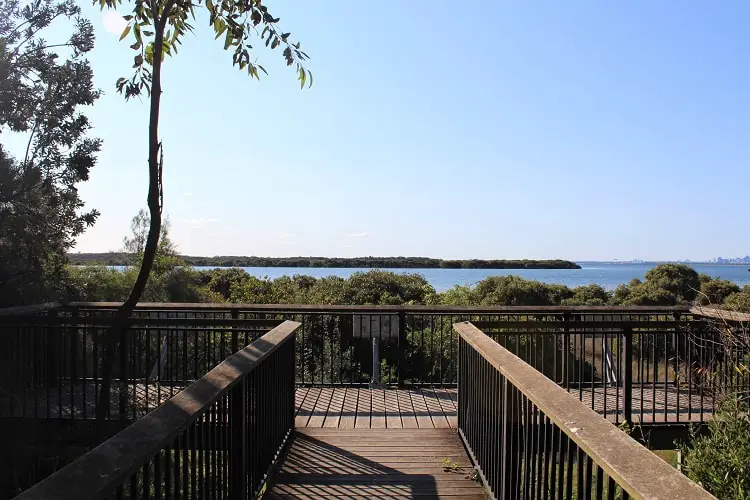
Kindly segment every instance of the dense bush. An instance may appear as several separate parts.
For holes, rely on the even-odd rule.
[[[162,247],[144,296],[145,301],[184,302],[221,302],[244,303],[388,305],[394,304],[477,305],[523,305],[538,306],[561,305],[669,305],[695,303],[716,305],[723,304],[739,311],[750,311],[750,286],[741,290],[731,282],[699,275],[686,266],[669,264],[658,266],[647,273],[643,281],[636,279],[610,292],[595,284],[572,288],[557,284],[547,284],[514,276],[491,276],[472,286],[456,286],[439,294],[421,274],[405,274],[376,270],[356,272],[347,279],[334,276],[319,278],[303,275],[285,276],[275,279],[253,277],[240,268],[197,270],[184,266],[174,255],[170,246]],[[124,271],[95,266],[68,267],[68,300],[123,301],[136,275],[135,267]]]
[[[690,444],[683,445],[683,470],[692,479],[720,499],[733,500],[750,499],[750,421],[747,404],[739,399],[733,398],[724,402],[708,425],[708,433],[704,435],[693,435]]]

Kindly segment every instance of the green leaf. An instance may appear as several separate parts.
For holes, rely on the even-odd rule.
[[[306,81],[306,74],[304,69],[300,67],[299,71],[299,75],[298,80],[300,80],[301,89],[303,89]]]
[[[125,38],[127,37],[131,30],[132,26],[131,24],[128,24],[123,31],[119,39],[121,41]]]
[[[224,48],[224,50],[226,50],[231,46],[233,39],[232,33],[231,31],[227,31],[225,39]]]

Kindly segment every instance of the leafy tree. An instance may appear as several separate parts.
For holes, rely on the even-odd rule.
[[[537,281],[525,280],[517,276],[493,276],[480,281],[473,290],[474,303],[480,305],[531,305],[535,306],[552,305],[547,287],[542,283]]]
[[[434,288],[428,283],[424,277],[418,274],[400,274],[377,270],[373,270],[366,272],[354,272],[347,281],[343,298],[347,304],[365,305],[370,304],[376,305],[415,304],[425,303],[426,298],[435,293]]]
[[[645,275],[645,280],[646,284],[663,290],[673,295],[677,303],[690,302],[694,300],[700,289],[700,279],[698,273],[692,268],[683,264],[661,264],[647,271]]]
[[[442,304],[456,306],[465,306],[472,305],[474,300],[472,290],[469,286],[457,285],[452,288],[440,294],[440,303]]]
[[[94,46],[93,28],[89,22],[79,17],[80,9],[73,0],[39,0],[21,5],[18,1],[0,2],[0,133],[13,133],[24,140],[25,146],[16,158],[0,143],[0,280],[0,305],[34,302],[50,298],[64,275],[65,254],[73,245],[76,238],[97,219],[98,211],[86,211],[77,191],[77,184],[88,179],[90,169],[95,165],[100,140],[87,136],[91,125],[80,108],[92,104],[99,96],[92,83],[92,71],[85,56]],[[70,39],[51,43],[42,38],[48,28],[55,20],[67,20],[73,25]]]
[[[591,284],[574,288],[570,297],[562,300],[562,305],[589,305],[594,306],[607,305],[611,299],[611,294],[607,292],[604,288],[596,284]]]
[[[701,280],[700,287],[700,292],[696,298],[696,302],[702,305],[706,305],[711,304],[715,305],[722,304],[729,295],[740,292],[740,288],[734,283],[727,280],[719,279],[710,279],[708,280]]]
[[[162,221],[163,197],[162,175],[164,163],[163,146],[160,140],[158,130],[162,91],[161,78],[162,64],[165,56],[176,54],[183,37],[194,29],[192,25],[199,10],[206,10],[210,26],[217,38],[223,37],[225,50],[233,50],[233,64],[253,77],[259,78],[259,70],[265,73],[265,69],[251,60],[251,52],[256,39],[262,41],[272,49],[283,47],[282,54],[288,66],[295,66],[302,88],[307,80],[312,84],[311,74],[302,66],[307,56],[301,49],[299,43],[293,44],[288,33],[283,33],[278,26],[279,19],[271,14],[261,0],[136,0],[132,0],[132,14],[125,17],[128,23],[120,39],[132,36],[133,42],[131,47],[135,52],[132,78],[119,78],[115,86],[127,99],[147,93],[149,97],[150,108],[148,138],[148,160],[149,182],[147,201],[150,219],[149,229],[143,248],[143,258],[136,280],[127,299],[117,311],[115,326],[106,340],[103,380],[96,412],[97,420],[104,421],[109,404],[112,372],[116,346],[121,333],[126,327],[127,319],[144,292],[157,253]],[[123,0],[93,0],[103,8],[116,8]]]
[[[742,289],[741,291],[734,293],[726,297],[724,304],[726,308],[734,311],[750,313],[750,286],[746,285]]]

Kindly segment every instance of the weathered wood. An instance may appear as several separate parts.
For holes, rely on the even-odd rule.
[[[298,429],[267,493],[267,498],[355,498],[359,497],[376,498],[440,498],[445,497],[486,498],[482,485],[471,479],[473,467],[455,431],[448,429],[309,429]],[[455,465],[447,468],[444,463],[446,459]]]
[[[386,418],[386,424],[388,428],[402,428],[403,426],[401,419],[397,396],[395,392],[391,390],[385,390],[384,393]]]
[[[61,470],[19,495],[18,500],[56,499],[65,500],[77,498],[102,498],[133,475],[145,461],[149,460],[235,385],[290,338],[301,325],[296,322],[286,321],[256,341],[228,358],[167,402]]]
[[[418,427],[421,428],[430,428],[434,427],[431,417],[423,396],[420,390],[411,390],[409,392],[411,400],[413,406]]]
[[[401,420],[404,428],[418,428],[415,411],[412,403],[410,394],[406,391],[402,390],[398,390],[396,394],[400,413],[401,411]]]
[[[358,401],[355,428],[370,428],[371,406],[372,397],[371,395],[371,391],[367,389],[358,389]]]
[[[452,398],[455,394],[455,389],[442,389],[425,388],[409,390],[401,389],[374,389],[335,387],[297,388],[295,425],[299,428],[327,427],[344,429],[383,428],[447,428],[456,426],[456,408]]]
[[[395,312],[401,311],[418,313],[473,314],[493,313],[542,314],[553,314],[559,312],[587,312],[593,314],[611,314],[646,313],[663,314],[671,312],[690,312],[687,306],[446,306],[412,305],[407,306],[391,305],[336,305],[314,304],[238,304],[216,303],[139,303],[135,311],[150,310],[211,310],[209,311],[239,309],[244,311],[273,312]],[[68,305],[72,308],[91,308],[116,310],[122,303],[116,302],[72,302]]]
[[[356,388],[347,388],[346,391],[342,413],[339,422],[339,427],[345,429],[355,428],[359,390]]]
[[[318,399],[308,422],[308,426],[313,427],[322,427],[325,421],[333,396],[334,388],[322,388]]]
[[[434,391],[431,389],[422,389],[421,393],[423,395],[429,414],[430,412],[431,419],[435,428],[449,428],[450,426],[441,406]]]
[[[371,428],[377,428],[384,429],[386,428],[385,405],[385,398],[384,391],[380,389],[372,389],[372,405]]]
[[[635,498],[684,499],[708,499],[714,497],[638,443],[628,435],[576,399],[545,376],[491,339],[469,322],[454,324],[455,331],[499,372],[531,401],[582,450],[612,478]]]
[[[734,323],[750,323],[750,314],[727,310],[720,309],[713,307],[703,307],[698,306],[690,308],[689,312],[694,315]]]

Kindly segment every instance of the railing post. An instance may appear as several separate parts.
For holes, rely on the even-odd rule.
[[[623,382],[624,394],[623,408],[624,412],[624,420],[630,425],[632,424],[633,386],[633,334],[632,327],[627,327],[623,329],[623,344],[622,348],[623,352],[624,374],[622,378]]]
[[[239,350],[238,339],[238,335],[237,326],[233,324],[231,328],[232,333],[231,344],[231,354],[235,353]],[[238,309],[234,308],[231,311],[231,320],[237,320],[239,316]]]
[[[566,389],[569,389],[570,379],[570,331],[569,333],[570,314],[568,311],[563,314],[563,340],[561,348],[561,381]]]
[[[46,342],[47,387],[55,387],[60,381],[61,376],[60,371],[60,358],[62,354],[61,330],[57,322],[58,316],[58,312],[54,310],[48,313],[52,326],[47,329]],[[32,363],[32,366],[26,367],[21,367],[21,370],[29,369],[29,373],[34,373],[36,368]],[[41,349],[34,354],[35,359],[31,362],[36,364]],[[40,335],[33,337],[43,339]],[[38,360],[41,364],[41,360]]]
[[[119,390],[119,406],[119,416],[121,420],[126,418],[127,397],[128,395],[127,385],[128,381],[127,364],[129,344],[128,343],[128,339],[131,327],[134,323],[128,317],[128,323],[126,327],[122,329],[119,340],[120,358],[119,382],[118,386]]]
[[[231,463],[230,473],[231,483],[230,498],[237,499],[241,499],[248,498],[247,483],[247,474],[248,470],[247,455],[248,450],[246,449],[247,443],[246,434],[247,424],[246,401],[246,377],[230,391],[230,419],[231,447]]]
[[[406,319],[405,312],[403,309],[398,311],[398,347],[399,351],[398,354],[398,386],[403,388],[405,378],[404,373],[406,362],[406,349],[407,345],[406,326]]]

